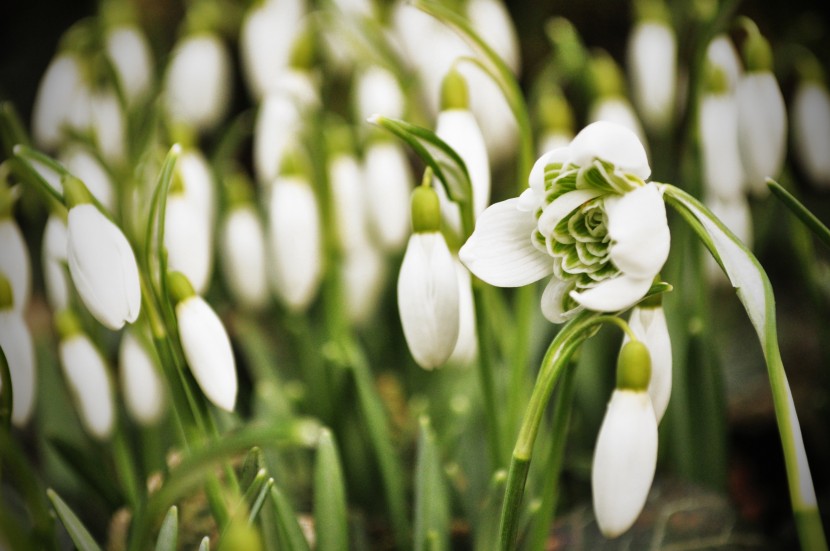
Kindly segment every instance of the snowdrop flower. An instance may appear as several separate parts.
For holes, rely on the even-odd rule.
[[[644,181],[651,173],[643,146],[629,129],[602,120],[585,127],[566,148],[551,151],[538,159],[530,174],[530,187],[521,196],[492,205],[479,217],[474,232],[458,253],[460,258],[473,274],[491,285],[509,287],[526,285],[553,274],[542,297],[542,311],[549,321],[560,324],[582,308],[599,311],[623,310],[635,304],[645,295],[668,256],[670,239],[662,193],[658,185]]]
[[[125,406],[132,417],[142,425],[152,425],[160,419],[165,410],[165,390],[156,363],[150,353],[135,335],[133,329],[128,329],[123,334],[119,349],[119,361],[121,390],[125,398]]]
[[[368,144],[364,159],[364,172],[366,183],[367,208],[369,223],[375,237],[383,249],[396,252],[402,248],[406,240],[410,226],[409,196],[413,188],[413,179],[409,162],[403,150],[398,143],[380,138]]]
[[[287,174],[277,178],[271,187],[268,214],[269,218],[268,238],[269,244],[271,284],[278,298],[292,311],[299,312],[307,308],[315,296],[323,274],[322,255],[322,228],[318,205],[314,192],[306,178],[297,174]]]
[[[231,207],[223,222],[220,243],[221,257],[224,277],[232,296],[246,308],[255,309],[263,307],[268,301],[269,293],[266,269],[266,241],[263,223],[254,205],[247,203],[239,203]]]
[[[469,109],[467,82],[457,70],[453,69],[445,77],[442,90],[442,110],[438,116],[436,127],[436,135],[454,149],[464,162],[471,182],[474,214],[479,215],[489,203],[491,186],[490,169],[487,151],[481,131],[473,114]],[[461,234],[461,221],[458,206],[447,197],[443,187],[439,186],[436,190],[441,201],[443,219],[455,233]]]
[[[124,161],[126,149],[126,126],[124,114],[115,92],[110,88],[94,91],[90,98],[90,127],[97,147],[104,159],[111,164],[116,164]]]
[[[375,113],[391,118],[400,118],[404,115],[405,99],[400,84],[394,74],[388,70],[378,65],[374,65],[363,68],[355,78],[354,107],[357,120],[365,120]]]
[[[786,152],[787,118],[785,103],[777,81],[772,72],[772,54],[769,44],[757,31],[750,35],[745,46],[747,69],[739,81],[736,93],[738,109],[738,122],[740,154],[745,173],[747,188],[755,195],[762,196],[768,193],[766,178],[777,178],[782,168]]]
[[[827,153],[830,149],[830,93],[820,77],[817,73],[802,79],[797,86],[791,103],[793,146],[802,168],[810,180],[816,185],[826,189],[830,187],[830,157]]]
[[[664,311],[660,304],[652,304],[648,303],[633,308],[628,322],[630,327],[637,339],[644,343],[648,350],[651,362],[651,374],[648,391],[658,423],[662,418],[668,405],[671,392],[672,380],[672,355],[670,338]],[[626,333],[623,342],[623,347],[631,340]]]
[[[35,351],[31,334],[24,320],[22,313],[14,308],[14,290],[9,280],[4,273],[0,272],[0,347],[5,357],[10,374],[13,397],[12,421],[16,426],[21,427],[27,423],[33,411],[35,399],[36,378]],[[0,381],[0,391],[2,388],[2,381]]]
[[[293,45],[302,29],[301,19],[306,12],[305,0],[266,0],[262,2],[253,3],[245,16],[240,29],[240,54],[243,73],[248,87],[255,100],[262,100],[277,84],[281,71],[288,66]]]
[[[60,338],[59,347],[59,356],[67,386],[75,402],[82,425],[89,434],[98,439],[107,439],[112,433],[116,416],[112,382],[108,367],[102,355],[86,334],[81,331],[77,318],[68,310],[57,314],[56,323]]]
[[[31,292],[31,264],[28,250],[22,233],[11,212],[12,203],[11,192],[4,189],[0,193],[7,196],[0,199],[0,203],[7,203],[0,206],[0,270],[10,282],[14,299],[13,309],[18,312],[23,312],[29,304]]]
[[[339,242],[340,250],[346,252],[361,247],[367,246],[370,240],[368,233],[368,223],[365,202],[366,193],[362,167],[354,154],[348,151],[336,152],[331,153],[328,168],[328,173],[333,221],[336,229],[335,233]],[[334,147],[344,148],[346,143],[351,141],[351,137],[344,134],[342,138],[334,138],[335,140],[342,139],[343,144]],[[331,136],[340,133],[345,134],[348,130],[335,128],[327,131]]]
[[[75,54],[68,52],[58,54],[52,59],[42,77],[34,100],[32,120],[32,130],[35,143],[40,147],[47,150],[54,150],[59,146],[64,137],[64,128],[67,123],[76,95],[80,93],[83,86],[81,61]]]
[[[369,321],[377,305],[380,298],[387,272],[385,259],[381,252],[372,243],[364,242],[363,244],[346,252],[341,266],[340,273],[343,287],[347,318],[350,323],[359,327]]]
[[[184,192],[188,199],[195,207],[200,216],[208,220],[208,225],[212,228],[215,222],[217,209],[216,188],[210,166],[201,151],[196,148],[187,148],[182,151],[176,164],[176,172],[180,179]]]
[[[131,323],[137,319],[141,303],[141,294],[137,264],[132,248],[121,230],[101,213],[90,201],[89,192],[80,180],[69,176],[63,183],[65,199],[68,208],[67,237],[67,257],[72,280],[84,304],[100,323],[113,330],[119,330],[126,322]]]
[[[73,144],[63,150],[59,156],[59,160],[69,172],[82,181],[93,196],[110,212],[114,212],[115,206],[115,192],[113,183],[106,169],[90,151],[81,145]]]
[[[174,271],[169,276],[169,287],[175,306],[175,310],[181,343],[185,358],[195,379],[207,398],[218,407],[227,411],[233,411],[237,393],[237,384],[236,365],[229,337],[219,317],[206,301],[194,292],[185,275]]]
[[[181,187],[177,188],[170,189],[165,212],[164,231],[164,245],[167,252],[170,270],[183,272],[191,282],[197,293],[204,293],[208,288],[212,272],[213,251],[211,226],[208,219],[200,212],[195,203],[190,200]],[[182,182],[178,181],[180,187]]]
[[[725,82],[724,91],[733,92],[736,90],[742,74],[742,69],[740,59],[734,46],[728,36],[724,34],[720,34],[713,38],[707,47],[706,56],[707,62],[723,71],[725,78]]]
[[[181,39],[175,47],[165,74],[163,95],[167,113],[171,120],[186,124],[197,130],[208,130],[215,126],[224,115],[228,107],[231,91],[231,59],[226,47],[218,35],[206,32],[187,36]]]
[[[630,73],[634,100],[645,124],[655,130],[665,130],[671,121],[674,109],[677,75],[677,41],[664,4],[659,1],[643,2],[635,4],[642,9],[640,15],[629,37],[627,48],[627,62]]]
[[[456,271],[459,293],[459,329],[456,344],[449,358],[448,363],[464,366],[472,364],[478,356],[478,341],[475,316],[475,306],[470,273],[455,255],[453,259]]]
[[[440,232],[440,209],[438,196],[431,187],[421,185],[412,193],[412,224],[413,232],[409,239],[399,273],[397,290],[398,306],[405,339],[412,355],[418,364],[425,369],[432,369],[443,365],[454,351],[459,331],[459,287],[453,259],[443,236]]]
[[[106,51],[118,76],[120,85],[128,104],[132,104],[146,95],[151,86],[153,73],[153,62],[151,49],[146,36],[142,29],[135,25],[127,24],[114,27],[108,30],[106,36]]]
[[[708,194],[715,195],[724,200],[729,200],[743,193],[744,173],[739,147],[738,107],[736,96],[728,91],[726,74],[715,65],[709,65],[706,88],[702,96],[698,119],[698,134],[700,139],[701,157],[703,168],[703,180]]]
[[[48,302],[55,313],[69,308],[69,283],[66,268],[68,263],[67,250],[67,226],[66,221],[61,215],[52,213],[47,220],[43,235],[42,255],[43,275]]]
[[[594,512],[601,532],[608,538],[617,537],[630,528],[640,513],[646,501],[655,474],[657,455],[657,420],[649,394],[646,390],[649,378],[649,350],[637,340],[626,344],[621,351],[618,365],[617,386],[613,393],[600,429],[594,452],[592,468],[592,487]]]
[[[590,69],[596,94],[596,96],[589,109],[588,118],[589,122],[606,121],[623,126],[634,132],[644,147],[646,143],[643,129],[633,107],[624,94],[624,78],[620,68],[606,51],[598,51],[591,60]]]

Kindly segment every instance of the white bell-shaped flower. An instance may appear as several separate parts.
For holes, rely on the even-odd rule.
[[[163,95],[165,108],[171,120],[186,124],[197,130],[207,130],[213,128],[224,115],[228,107],[231,93],[231,61],[229,52],[219,36],[209,33],[200,33],[183,37],[175,47],[165,74]]]
[[[387,274],[386,264],[384,256],[373,244],[367,242],[346,252],[340,270],[347,316],[349,323],[359,327],[369,321],[378,304]]]
[[[174,192],[169,195],[166,206],[164,228],[164,245],[167,252],[169,268],[174,271],[180,271],[188,277],[197,293],[203,293],[208,289],[212,273],[213,253],[212,228],[207,219],[184,192]]]
[[[520,52],[519,41],[516,29],[505,4],[498,0],[470,0],[466,7],[468,17],[473,27],[481,36],[486,37],[488,45],[496,52],[513,72],[518,72],[520,68]]]
[[[75,54],[66,52],[58,55],[51,60],[42,77],[34,101],[32,119],[32,130],[35,143],[40,147],[49,150],[54,150],[60,145],[64,137],[64,128],[67,122],[75,97],[82,85],[82,70],[80,61]]]
[[[739,149],[738,105],[734,95],[726,93],[704,93],[701,101],[698,124],[703,170],[703,180],[707,193],[716,195],[725,201],[743,193],[744,172]]]
[[[263,307],[268,301],[269,293],[266,269],[266,241],[263,223],[255,207],[248,204],[243,204],[231,208],[223,222],[220,242],[221,258],[224,278],[233,297],[247,308],[256,309]]]
[[[184,193],[188,199],[196,208],[200,215],[208,220],[208,224],[212,228],[216,220],[217,205],[216,188],[210,166],[204,155],[198,148],[187,148],[182,151],[176,165],[176,171],[180,179]]]
[[[646,19],[638,22],[634,27],[628,39],[627,52],[627,63],[629,68],[634,101],[645,124],[654,130],[664,130],[670,122],[674,113],[677,76],[677,43],[675,32],[667,22],[654,19]]]
[[[306,10],[306,2],[302,0],[266,0],[258,3],[253,3],[244,18],[240,30],[240,54],[243,72],[249,91],[255,100],[261,100],[277,86],[281,71],[289,64],[292,48],[297,37],[302,29],[301,20]]]
[[[329,162],[329,182],[332,205],[332,212],[336,229],[336,234],[341,250],[349,251],[366,246],[369,241],[366,202],[366,186],[361,165],[356,157],[350,153],[340,153],[334,155]]]
[[[672,358],[671,343],[664,311],[662,306],[651,306],[645,305],[633,308],[628,322],[631,329],[639,340],[645,344],[649,351],[651,362],[651,378],[648,387],[648,391],[658,424],[666,411],[670,397],[672,385]],[[623,341],[623,347],[630,340],[627,334]]]
[[[111,434],[115,424],[116,414],[111,377],[109,369],[102,355],[89,338],[77,328],[77,321],[73,330],[63,333],[59,345],[59,356],[67,386],[75,402],[82,425],[89,434],[98,439],[107,439]]]
[[[459,293],[459,327],[457,341],[449,358],[448,363],[464,366],[471,365],[476,359],[478,355],[478,341],[475,314],[475,306],[470,273],[457,257],[453,257],[457,277]]]
[[[137,264],[132,248],[121,230],[92,204],[84,201],[88,193],[81,182],[72,177],[63,182],[69,208],[67,227],[67,257],[72,280],[84,304],[97,320],[110,329],[119,330],[126,322],[131,323],[137,319],[141,304],[141,294]]]
[[[126,123],[123,111],[114,90],[110,89],[101,89],[91,95],[90,122],[91,128],[97,148],[108,163],[115,164],[122,162],[125,158],[126,152]]]
[[[106,169],[95,156],[85,147],[74,144],[64,149],[59,156],[59,160],[71,174],[83,181],[90,193],[110,212],[114,212],[116,197],[113,183]]]
[[[504,287],[522,286],[554,274],[542,297],[542,311],[551,322],[561,323],[582,308],[611,312],[628,308],[636,303],[645,295],[668,256],[670,237],[661,188],[656,184],[643,182],[651,174],[645,150],[633,132],[619,125],[603,121],[591,124],[580,132],[568,147],[546,153],[535,164],[529,178],[530,188],[519,197],[491,205],[479,218],[474,231],[458,255],[471,272],[487,283]]]
[[[366,120],[373,114],[378,113],[389,118],[400,118],[404,115],[405,99],[400,84],[394,74],[388,70],[378,65],[372,65],[362,70],[355,78],[354,107],[357,120]]]
[[[23,312],[28,306],[31,293],[31,265],[29,253],[22,233],[16,221],[11,217],[10,213],[0,214],[0,271],[10,282],[14,299],[13,304],[13,309],[18,312]]]
[[[621,96],[607,96],[601,98],[592,105],[588,117],[589,122],[604,121],[614,123],[622,126],[631,130],[645,147],[645,134],[643,129],[631,103],[625,98]]]
[[[797,86],[791,105],[793,142],[794,151],[806,175],[813,184],[825,189],[830,188],[830,157],[827,153],[830,149],[830,93],[825,85],[821,82],[812,79],[801,81]]]
[[[399,273],[397,290],[398,306],[405,338],[411,354],[419,365],[427,370],[439,367],[445,363],[455,348],[459,331],[459,287],[454,261],[443,236],[440,232],[440,209],[438,197],[432,188],[420,185],[412,194],[412,216],[414,233],[410,236]]]
[[[270,271],[272,288],[281,302],[294,311],[302,311],[307,308],[316,295],[323,274],[322,255],[322,230],[319,209],[316,198],[309,182],[297,175],[278,177],[272,186],[268,209],[269,221],[268,234],[270,261]]]
[[[743,72],[739,56],[732,42],[726,34],[721,34],[714,37],[707,47],[706,58],[709,63],[723,71],[726,81],[725,91],[732,92],[736,90]]]
[[[135,25],[125,24],[108,29],[106,36],[106,51],[118,76],[120,85],[128,104],[132,104],[146,95],[150,88],[153,78],[154,64],[151,49],[145,33],[141,28]]]
[[[67,228],[66,221],[60,216],[52,213],[47,220],[43,235],[42,255],[43,275],[47,299],[53,311],[57,312],[69,308],[69,283],[67,271],[68,258],[67,253]]]
[[[165,409],[165,389],[157,365],[150,353],[135,335],[132,329],[128,329],[123,334],[119,349],[119,360],[121,391],[125,399],[126,409],[137,422],[143,425],[151,425],[157,422],[163,414]]]
[[[414,184],[410,165],[405,153],[398,143],[387,141],[375,141],[368,145],[364,159],[364,172],[367,189],[366,193],[369,224],[377,241],[385,250],[396,251],[402,248],[406,240],[410,226],[409,197]]]
[[[295,102],[287,95],[280,93],[272,93],[265,98],[260,106],[255,123],[253,142],[254,172],[259,183],[267,186],[277,177],[284,154],[290,147],[300,128],[301,120],[301,113]]]
[[[771,71],[754,71],[745,73],[739,82],[736,95],[738,111],[739,146],[747,186],[752,193],[758,196],[764,196],[768,191],[765,178],[778,178],[786,156],[787,116],[785,103],[777,81]]]
[[[184,275],[174,272],[169,276],[171,293],[173,294],[180,339],[186,360],[195,379],[207,398],[218,407],[227,411],[233,411],[236,399],[238,386],[235,360],[229,337],[225,328],[217,314],[203,298],[195,294]]]
[[[5,356],[10,375],[13,394],[12,423],[19,427],[24,426],[30,418],[34,408],[37,378],[34,345],[30,330],[26,324],[21,312],[13,308],[14,301],[13,290],[9,280],[0,272],[0,348]],[[0,381],[0,390],[2,390],[2,381]]]

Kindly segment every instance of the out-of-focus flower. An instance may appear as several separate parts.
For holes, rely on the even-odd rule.
[[[623,310],[635,304],[645,295],[668,256],[670,239],[662,193],[655,183],[646,184],[650,169],[643,146],[632,132],[624,127],[603,121],[591,124],[580,132],[567,148],[551,151],[536,161],[529,179],[530,187],[520,197],[493,204],[479,217],[473,234],[460,250],[459,256],[471,272],[487,283],[504,287],[523,286],[553,274],[542,298],[542,312],[551,321],[559,324],[583,308],[599,311]]]
[[[753,245],[753,226],[750,206],[747,196],[740,194],[733,197],[724,199],[714,195],[707,195],[704,200],[705,204],[712,212],[727,228],[733,232],[738,239],[751,249]],[[720,266],[711,255],[705,255],[704,262],[708,282],[731,289],[731,282]]]
[[[646,147],[645,133],[632,105],[625,95],[624,80],[621,69],[607,52],[600,50],[591,58],[590,69],[595,96],[589,109],[588,118],[589,122],[606,121],[626,127],[634,133],[642,144]]]
[[[823,188],[830,188],[830,157],[827,153],[830,149],[830,93],[821,75],[821,72],[816,63],[816,68],[800,80],[796,88],[791,105],[793,148],[802,168],[812,183]]]
[[[68,262],[67,251],[67,227],[66,222],[61,215],[52,213],[47,220],[43,236],[42,256],[43,274],[47,297],[52,310],[56,312],[69,308],[69,283],[66,268]]]
[[[93,196],[110,212],[115,212],[115,190],[111,179],[106,169],[92,153],[87,148],[74,144],[63,150],[59,156],[59,161],[65,166],[67,170],[82,181]]]
[[[214,127],[224,115],[229,104],[231,89],[231,59],[226,47],[219,36],[208,32],[187,35],[179,41],[173,51],[164,76],[164,103],[167,114],[173,122],[185,124],[198,131],[208,130]]]
[[[266,270],[266,243],[264,226],[259,214],[252,204],[240,203],[231,207],[224,220],[220,243],[222,253],[221,257],[225,280],[233,297],[246,308],[257,309],[263,307],[268,301],[269,293]]]
[[[707,47],[706,56],[708,63],[722,70],[725,78],[723,90],[729,92],[733,92],[736,90],[742,74],[743,73],[739,56],[734,46],[728,36],[724,34],[719,34],[713,38]]]
[[[645,124],[654,130],[663,131],[670,124],[674,111],[677,75],[677,41],[665,6],[661,0],[635,3],[639,9],[638,19],[629,37],[627,48],[627,62],[630,73],[634,101]]]
[[[83,84],[81,62],[75,53],[64,52],[59,54],[51,60],[41,79],[34,102],[32,120],[32,131],[35,142],[38,146],[47,150],[54,150],[60,145],[64,138],[64,129],[77,96],[81,91]]]
[[[169,275],[169,287],[174,303],[180,338],[185,357],[195,379],[207,398],[218,407],[227,411],[233,411],[236,399],[238,386],[235,361],[229,337],[219,317],[206,301],[194,292],[186,277],[179,272],[174,272]]]
[[[639,340],[627,343],[621,351],[617,376],[617,387],[613,393],[600,429],[594,453],[592,468],[592,484],[594,512],[601,532],[608,538],[617,537],[630,528],[642,510],[652,483],[656,467],[657,453],[658,423],[647,388],[649,377],[649,352]]]
[[[212,271],[213,250],[212,233],[208,220],[199,212],[195,204],[191,202],[183,190],[171,190],[166,206],[164,228],[164,245],[167,252],[170,270],[184,272],[198,293],[204,293],[208,288]]]
[[[123,334],[119,350],[119,361],[121,390],[125,398],[125,403],[127,410],[136,421],[144,425],[151,425],[157,422],[163,414],[165,409],[165,390],[157,366],[150,353],[135,335],[133,329],[128,329]]]
[[[90,116],[89,127],[98,150],[107,162],[113,164],[121,163],[125,159],[126,151],[126,126],[125,117],[114,90],[110,88],[102,88],[93,92],[90,97]]]
[[[404,114],[405,100],[400,84],[393,73],[381,66],[370,66],[361,70],[355,78],[354,103],[354,110],[356,114],[356,119],[362,121],[377,113],[390,118],[400,118]]]
[[[703,181],[708,194],[716,195],[725,201],[743,194],[744,173],[739,150],[738,129],[738,107],[735,95],[728,90],[725,71],[714,65],[709,65],[706,88],[702,95],[698,120],[698,130],[703,168]]]
[[[28,250],[22,233],[17,223],[11,215],[11,197],[7,205],[0,206],[0,248],[0,270],[10,282],[12,288],[14,300],[13,309],[18,312],[23,312],[29,304],[31,292],[31,264]],[[5,190],[0,190],[0,193],[5,194]],[[6,202],[4,197],[0,202]]]
[[[60,337],[59,348],[59,355],[66,383],[75,402],[82,425],[89,434],[98,439],[107,439],[112,433],[116,416],[111,377],[104,358],[86,334],[82,332],[75,316],[69,310],[59,313],[56,321]]]
[[[571,108],[561,90],[556,86],[539,94],[536,118],[542,123],[538,143],[538,152],[539,156],[549,151],[568,146],[573,138],[573,114]]]
[[[0,348],[5,356],[10,375],[13,394],[12,423],[21,428],[28,422],[34,408],[37,375],[36,371],[34,346],[31,334],[21,312],[14,308],[14,290],[6,274],[0,271]],[[0,381],[0,391],[2,388],[2,381]]]
[[[370,320],[380,298],[387,272],[384,256],[373,244],[367,242],[346,252],[343,261],[340,272],[343,285],[346,308],[346,314],[349,322],[356,326],[361,326]]]
[[[145,33],[140,27],[130,24],[124,24],[108,29],[106,36],[106,51],[118,76],[121,88],[127,102],[131,104],[144,97],[149,91],[153,78],[153,61],[151,49]]]
[[[364,163],[364,176],[366,180],[367,205],[369,224],[377,241],[385,250],[392,251],[400,250],[405,242],[410,227],[409,196],[413,187],[413,178],[410,166],[404,152],[398,143],[382,139],[378,139],[369,143],[365,152]]]
[[[119,330],[126,322],[131,323],[137,319],[141,304],[141,294],[137,264],[132,248],[120,229],[89,202],[89,193],[81,181],[71,177],[64,180],[64,192],[68,208],[67,239],[67,257],[72,280],[84,304],[97,320],[110,329]]]
[[[350,251],[360,247],[368,246],[369,241],[368,228],[368,220],[366,210],[366,186],[361,165],[353,153],[349,152],[333,152],[329,161],[329,182],[333,220],[336,228],[335,232],[341,251]]]
[[[443,236],[440,232],[440,209],[438,197],[434,190],[427,186],[419,186],[412,194],[412,220],[413,232],[409,239],[399,273],[397,290],[398,306],[405,339],[412,355],[418,364],[425,369],[432,369],[443,365],[451,355],[456,344],[459,331],[459,287],[453,259]]]
[[[270,272],[272,287],[280,301],[293,311],[304,311],[316,295],[323,272],[322,255],[322,230],[319,209],[314,192],[306,178],[298,174],[286,174],[278,177],[271,186],[268,214],[269,220],[268,232]]]

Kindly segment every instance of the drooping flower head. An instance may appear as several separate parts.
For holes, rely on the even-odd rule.
[[[542,311],[554,323],[563,322],[583,308],[599,311],[623,310],[635,304],[645,295],[668,256],[670,239],[661,189],[654,183],[646,183],[650,170],[644,148],[633,132],[616,124],[600,121],[584,128],[568,146],[545,154],[535,164],[529,178],[530,188],[519,197],[492,205],[479,218],[474,232],[460,251],[460,258],[476,276],[494,286],[511,287],[526,285],[549,275],[553,276],[542,297]]]

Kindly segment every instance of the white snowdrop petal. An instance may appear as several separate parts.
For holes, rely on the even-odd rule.
[[[183,273],[187,277],[197,294],[203,294],[209,286],[212,269],[213,249],[209,221],[198,210],[196,205],[180,192],[170,196],[167,201],[165,216],[164,246],[167,251],[169,270]]]
[[[677,46],[674,31],[665,23],[647,20],[636,24],[629,38],[627,50],[628,67],[633,89],[633,97],[646,125],[656,129],[662,129],[669,123],[673,114],[676,82]]]
[[[706,56],[708,61],[723,70],[728,82],[728,91],[735,91],[743,71],[738,54],[729,37],[725,34],[718,34],[710,43],[707,47]]]
[[[66,270],[67,258],[67,229],[66,224],[58,215],[50,215],[48,219],[44,230],[42,252],[42,259],[44,282],[48,301],[53,311],[57,312],[69,307],[69,282]]]
[[[2,310],[0,314],[0,348],[4,353],[10,374],[13,396],[12,422],[18,427],[23,427],[28,421],[33,411],[35,402],[37,377],[35,359],[35,350],[31,333],[21,313],[14,310]],[[2,381],[0,381],[0,389],[2,389]]]
[[[380,251],[371,244],[365,242],[363,245],[348,251],[345,256],[341,271],[341,277],[343,282],[347,315],[350,322],[357,326],[361,326],[370,320],[380,298],[387,272],[385,259]]]
[[[670,237],[664,202],[659,188],[654,184],[647,184],[619,197],[610,198],[605,201],[608,220],[608,233],[612,240],[610,248],[611,259],[615,266],[627,275],[639,278],[652,278],[660,271],[668,256],[670,245]]]
[[[654,308],[645,308],[635,307],[632,311],[629,320],[629,326],[640,341],[646,345],[649,351],[651,362],[651,378],[649,384],[648,391],[656,417],[659,424],[667,408],[671,392],[672,382],[672,355],[670,338],[664,311],[662,307]],[[623,345],[630,340],[626,334],[623,341]]]
[[[165,404],[165,392],[159,371],[149,352],[139,341],[130,329],[123,334],[119,350],[119,361],[121,390],[124,396],[126,408],[134,419],[144,425],[151,425],[158,421],[164,412]]]
[[[568,316],[562,306],[563,299],[573,285],[572,283],[563,281],[553,276],[545,287],[541,300],[541,306],[542,312],[546,319],[553,323],[562,323],[568,320]]]
[[[180,301],[176,306],[176,314],[182,346],[188,364],[197,382],[207,398],[217,406],[227,411],[233,411],[237,393],[236,365],[229,337],[221,321],[213,309],[198,294]]]
[[[512,72],[518,74],[520,67],[520,52],[518,36],[511,17],[504,3],[496,0],[470,0],[467,4],[467,15],[474,29],[482,36],[487,37],[487,43],[505,62]]]
[[[451,354],[457,341],[459,326],[459,297],[458,282],[452,257],[442,235],[437,232],[413,234],[409,240],[399,274],[397,293],[399,310],[404,333],[408,346],[417,363],[426,370],[443,365]]]
[[[410,195],[414,185],[412,172],[404,152],[397,143],[384,141],[370,144],[365,154],[364,163],[368,216],[375,237],[385,250],[396,251],[403,247],[410,230]]]
[[[107,366],[104,359],[87,336],[82,334],[77,334],[59,342],[59,354],[66,382],[78,408],[78,413],[85,430],[95,438],[106,439],[111,435],[115,420],[115,408],[112,384]]]
[[[12,289],[13,309],[18,312],[23,312],[28,306],[31,293],[31,265],[29,253],[24,237],[15,220],[11,218],[0,219],[0,272],[8,279]]]
[[[632,131],[640,142],[644,150],[647,150],[647,145],[645,133],[634,109],[627,99],[620,97],[603,97],[593,104],[588,115],[588,120],[592,122],[601,121],[613,123],[624,127]],[[631,172],[639,176],[639,173],[625,169],[627,172]],[[647,177],[640,176],[642,179]]]
[[[217,208],[216,189],[210,166],[206,158],[198,149],[188,148],[182,152],[176,164],[176,168],[184,187],[184,193],[190,202],[195,205],[200,215],[208,220],[209,229],[213,227],[215,221]]]
[[[550,234],[563,218],[585,203],[595,198],[601,194],[601,191],[594,189],[580,189],[567,192],[558,197],[553,202],[546,206],[539,217],[537,225],[540,232],[544,235]]]
[[[106,169],[90,151],[80,146],[74,145],[64,150],[59,157],[60,162],[65,166],[67,170],[82,181],[90,192],[109,212],[113,212],[115,208],[115,193],[113,183]]]
[[[601,427],[594,452],[592,476],[593,505],[599,528],[606,537],[617,537],[630,528],[642,510],[654,477],[657,455],[657,423],[648,393],[625,390],[615,390],[611,398]]]
[[[786,108],[782,94],[774,75],[770,72],[752,72],[744,75],[740,80],[737,91],[737,97],[739,132],[739,148],[749,190],[756,195],[763,196],[767,194],[766,178],[778,178],[784,161],[786,151],[787,121]]]
[[[109,89],[104,91],[98,91],[91,96],[90,121],[96,145],[102,156],[108,163],[119,163],[124,160],[126,147],[125,139],[126,139],[124,114],[121,109],[118,99],[113,90]]]
[[[283,94],[274,93],[267,96],[260,105],[255,124],[253,142],[254,170],[259,184],[270,184],[276,178],[283,156],[299,128],[300,120],[300,114],[298,108],[290,98]]]
[[[552,273],[553,258],[533,247],[531,236],[537,221],[532,214],[518,209],[518,199],[514,198],[494,204],[487,208],[478,219],[474,232],[460,250],[459,255],[461,260],[473,274],[489,284],[501,287],[518,287],[534,282]]]
[[[329,180],[334,219],[337,229],[336,233],[342,250],[350,250],[364,246],[369,242],[365,184],[360,163],[353,154],[339,154],[332,158],[329,165]]]
[[[141,295],[137,265],[133,251],[120,229],[110,221],[91,204],[81,204],[70,209],[68,216],[67,256],[72,280],[84,304],[100,323],[111,329],[118,330],[127,322],[131,323],[137,319],[140,308]]]
[[[591,310],[603,312],[611,312],[623,310],[635,304],[646,294],[652,283],[652,278],[636,278],[622,274],[614,278],[604,280],[593,287],[581,292],[571,291],[570,296],[580,304]]]
[[[405,100],[399,83],[394,74],[382,67],[374,65],[363,70],[356,79],[355,103],[356,119],[362,121],[377,113],[390,118],[399,118],[403,116],[405,104]]]
[[[571,154],[568,146],[549,150],[540,156],[534,164],[529,175],[529,186],[539,198],[544,197],[545,187],[545,171],[547,166],[554,163],[564,164],[570,161]]]
[[[106,37],[106,49],[120,80],[121,87],[128,103],[134,102],[147,93],[152,82],[153,68],[152,54],[149,43],[143,31],[138,27],[130,25],[124,25],[109,30]]]
[[[571,162],[580,166],[587,166],[596,159],[612,163],[619,169],[645,180],[651,174],[645,149],[636,134],[631,130],[621,125],[606,121],[597,121],[587,126],[575,136],[570,146]]]
[[[478,346],[475,313],[475,308],[470,273],[457,257],[453,258],[456,271],[459,293],[459,327],[457,341],[447,362],[465,366],[472,364],[478,356]]]
[[[810,180],[816,185],[826,189],[830,186],[830,157],[827,153],[830,149],[830,92],[821,84],[811,81],[807,81],[799,84],[795,92],[792,103],[792,126],[794,150],[802,167]]]
[[[231,210],[224,222],[221,243],[222,254],[221,258],[225,280],[233,296],[245,307],[256,309],[264,306],[268,299],[268,288],[266,268],[266,250],[265,229],[256,209],[251,206],[242,206]]]
[[[469,110],[461,109],[444,110],[439,114],[436,125],[436,135],[443,140],[458,153],[465,164],[471,181],[473,197],[474,214],[478,216],[486,207],[489,203],[491,182],[489,161],[486,146],[481,131],[475,118]]]
[[[76,90],[81,86],[81,68],[77,58],[73,54],[63,53],[52,59],[42,77],[34,101],[32,121],[32,130],[34,139],[38,146],[48,150],[54,150],[59,145],[63,138],[64,126],[69,115]]]
[[[734,96],[725,94],[704,94],[701,104],[698,123],[703,167],[703,180],[708,191],[726,199],[743,193],[744,172],[740,156],[738,137],[738,106]]]

